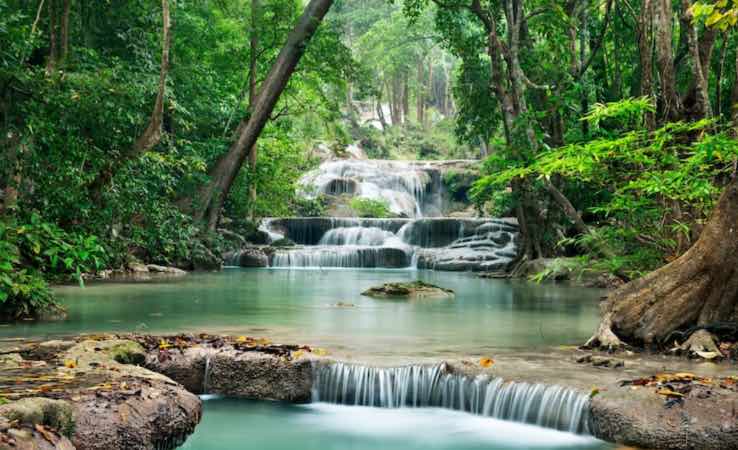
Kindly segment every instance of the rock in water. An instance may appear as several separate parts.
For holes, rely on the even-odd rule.
[[[419,280],[417,281],[402,283],[404,282],[386,283],[381,286],[372,287],[362,293],[362,295],[377,298],[395,297],[412,299],[417,298],[449,298],[455,295],[453,290],[440,287]]]

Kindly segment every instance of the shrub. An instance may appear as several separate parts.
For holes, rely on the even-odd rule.
[[[392,215],[389,209],[389,206],[386,201],[381,201],[372,199],[355,197],[351,200],[350,205],[351,209],[355,212],[358,217],[371,218],[382,218],[391,217]]]

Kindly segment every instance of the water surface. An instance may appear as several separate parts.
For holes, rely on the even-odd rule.
[[[96,283],[83,288],[68,286],[58,288],[57,293],[68,309],[68,320],[56,322],[32,323],[0,327],[1,337],[52,337],[65,334],[133,331],[155,333],[198,331],[266,336],[276,341],[312,344],[343,354],[435,356],[484,353],[490,349],[540,349],[557,345],[582,343],[597,325],[597,290],[514,281],[481,279],[472,274],[405,270],[360,270],[356,269],[322,270],[230,269],[216,273],[197,273],[175,280],[132,283]],[[371,299],[360,295],[368,287],[390,281],[408,281],[416,278],[456,290],[456,298],[413,301]]]
[[[530,449],[551,450],[555,449],[606,450],[614,447],[592,438],[528,425],[497,420],[444,409],[420,408],[387,409],[336,405],[321,403],[297,405],[225,399],[205,400],[203,421],[181,449],[192,450],[254,449],[263,450],[501,450]]]

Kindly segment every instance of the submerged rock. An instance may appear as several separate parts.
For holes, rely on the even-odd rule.
[[[381,286],[372,287],[362,293],[362,295],[377,298],[397,297],[412,298],[448,298],[454,296],[454,291],[434,285],[419,280],[406,283],[401,282],[391,283],[386,283]]]

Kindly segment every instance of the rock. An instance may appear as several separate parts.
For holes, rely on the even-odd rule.
[[[164,266],[152,264],[147,264],[146,267],[150,273],[154,273],[170,275],[175,276],[182,276],[187,274],[187,272],[181,269],[174,267]]]
[[[247,248],[237,252],[234,256],[233,255],[229,261],[236,262],[239,267],[258,268],[268,267],[269,257],[261,248]]]
[[[593,355],[586,355],[580,357],[576,359],[576,362],[582,364],[590,364],[596,367],[617,368],[621,368],[625,367],[625,362],[624,360],[601,356]]]
[[[202,394],[215,394],[241,398],[298,402],[307,402],[311,399],[312,377],[312,365],[309,359],[290,360],[274,355],[257,352],[246,352],[227,347],[219,348],[201,346],[189,348],[181,352],[170,352],[167,358],[160,358],[158,352],[151,352],[147,358],[146,367],[163,374],[185,386],[191,392]]]
[[[127,264],[127,266],[128,270],[135,275],[136,274],[146,274],[150,273],[148,268],[145,264],[138,262],[131,262]]]
[[[271,246],[276,248],[287,247],[292,247],[297,246],[295,242],[288,238],[283,238],[275,241],[271,243]]]
[[[221,270],[223,265],[223,260],[217,256],[209,249],[200,243],[198,243],[192,247],[191,266],[194,270],[209,271],[214,271]]]
[[[9,359],[9,363],[0,368],[3,377],[12,377],[19,380],[4,393],[5,398],[18,399],[0,407],[0,415],[9,421],[18,420],[25,428],[13,432],[30,445],[22,448],[91,449],[109,450],[122,449],[173,449],[180,445],[200,420],[201,404],[199,398],[165,376],[132,364],[145,362],[146,353],[141,345],[133,341],[111,337],[64,342],[60,341],[29,345],[19,353],[28,360]],[[12,430],[4,430],[0,422],[0,446]],[[68,435],[68,441],[53,436],[52,429]],[[55,446],[41,443],[50,439],[56,442]]]
[[[448,298],[454,296],[454,290],[443,288],[420,281],[406,283],[385,283],[384,285],[370,288],[362,293],[362,295],[377,298],[398,297],[411,298]]]

